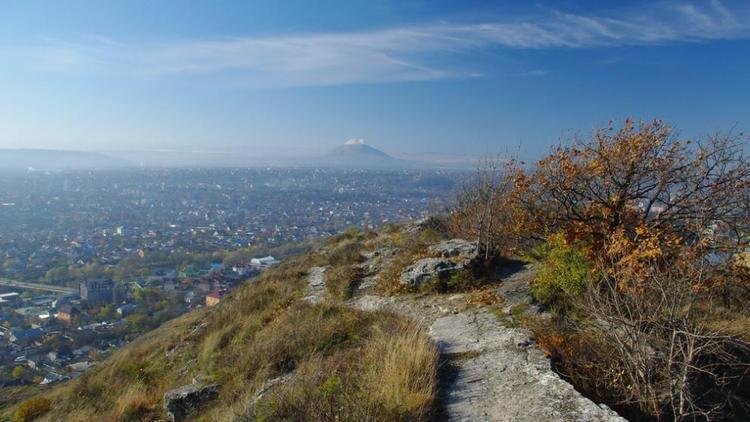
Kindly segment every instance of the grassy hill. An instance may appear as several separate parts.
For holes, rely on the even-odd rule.
[[[129,420],[158,420],[166,417],[162,404],[164,394],[170,390],[194,382],[219,384],[218,396],[193,413],[192,420],[334,420],[370,420],[424,420],[432,414],[436,391],[437,353],[431,341],[416,325],[392,313],[357,311],[344,306],[341,301],[341,284],[332,284],[330,298],[316,305],[303,301],[309,268],[316,265],[327,265],[332,274],[346,274],[359,257],[358,251],[365,235],[349,233],[333,239],[321,250],[306,253],[290,259],[236,290],[216,307],[197,310],[167,323],[130,344],[81,377],[45,391],[24,406],[38,411],[40,421]],[[20,407],[11,404],[3,410],[0,420],[14,420]],[[256,399],[272,379],[286,381]]]

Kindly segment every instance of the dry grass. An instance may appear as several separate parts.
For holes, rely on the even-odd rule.
[[[310,305],[299,300],[306,285],[306,271],[321,258],[311,253],[287,261],[231,294],[219,306],[186,314],[141,337],[80,378],[60,385],[42,395],[51,401],[51,410],[39,420],[55,421],[126,420],[155,420],[164,417],[161,406],[164,393],[196,378],[220,384],[219,397],[201,410],[196,420],[232,420],[245,414],[248,401],[265,381],[284,374],[295,374],[294,381],[271,396],[277,398],[265,404],[269,419],[324,420],[333,415],[343,415],[338,419],[377,420],[420,420],[429,412],[435,393],[436,351],[426,336],[393,314],[360,312],[333,304]],[[358,237],[338,239],[335,267],[347,268],[360,253],[352,247],[363,240]],[[326,403],[334,407],[321,408]],[[309,419],[305,415],[321,416]]]
[[[372,405],[382,404],[393,414],[423,419],[427,416],[436,392],[436,382],[435,375],[438,359],[437,351],[424,332],[414,325],[401,324],[396,334],[379,331],[366,346],[363,360],[365,371],[364,377],[366,385],[370,387],[369,399]]]
[[[378,289],[385,294],[397,294],[406,292],[407,288],[400,281],[401,273],[410,265],[418,260],[428,256],[426,248],[419,248],[421,249],[405,250],[394,257],[384,268],[380,274],[378,285]]]
[[[326,358],[318,357],[306,361],[299,367],[291,381],[275,389],[258,404],[255,415],[257,419],[270,421],[299,420],[416,421],[427,420],[430,414],[436,391],[437,352],[426,335],[413,325],[397,321],[383,313],[384,319],[375,325],[375,332],[361,347],[340,351]]]
[[[329,252],[325,263],[329,267],[325,274],[326,282],[326,288],[330,297],[336,301],[341,301],[350,298],[356,285],[361,279],[363,275],[361,269],[356,265],[363,261],[362,252],[365,247],[367,235],[356,232],[348,232],[333,239],[329,244]]]

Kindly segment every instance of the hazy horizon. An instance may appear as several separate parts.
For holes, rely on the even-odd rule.
[[[748,66],[750,62],[750,4],[739,1],[683,2],[668,1],[631,3],[582,1],[487,4],[483,2],[364,1],[308,3],[303,1],[236,3],[130,2],[119,4],[80,0],[62,4],[39,1],[11,1],[0,4],[0,148],[30,148],[103,152],[110,154],[144,153],[286,158],[318,155],[351,138],[360,138],[395,157],[513,155],[533,160],[559,141],[586,134],[612,120],[660,118],[677,127],[685,137],[698,137],[725,130],[746,131],[750,125]]]

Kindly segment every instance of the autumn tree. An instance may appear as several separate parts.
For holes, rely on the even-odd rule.
[[[593,249],[601,251],[607,242],[620,231],[629,238],[638,239],[639,231],[658,232],[664,237],[694,243],[711,234],[711,229],[735,233],[746,233],[750,227],[747,214],[747,191],[750,180],[750,163],[742,152],[741,136],[719,135],[710,137],[704,141],[680,140],[673,128],[658,120],[648,123],[637,123],[627,120],[621,129],[608,128],[596,131],[592,139],[576,141],[572,146],[558,148],[546,158],[529,174],[515,174],[520,189],[527,195],[520,197],[522,204],[532,211],[545,231],[564,230],[572,241],[584,241]]]
[[[566,310],[575,305],[579,311],[558,315],[563,337],[577,338],[561,354],[575,362],[576,358],[569,348],[587,351],[578,355],[597,357],[570,367],[616,394],[619,400],[660,418],[686,419],[719,415],[724,401],[706,399],[701,383],[717,388],[727,384],[726,368],[747,363],[740,357],[749,352],[742,338],[750,338],[750,333],[730,333],[716,328],[715,319],[729,309],[740,318],[749,318],[750,278],[745,252],[750,238],[750,162],[744,152],[742,135],[729,133],[698,140],[684,140],[668,125],[658,120],[643,123],[628,120],[621,126],[597,130],[593,136],[558,148],[531,169],[512,162],[492,184],[477,183],[460,202],[453,219],[475,229],[466,233],[480,239],[496,239],[523,249],[547,241],[561,251],[582,251],[589,263],[576,259],[558,259],[557,266],[577,262],[577,268],[553,268],[552,276],[542,277],[547,284],[531,290],[553,294],[565,292]],[[560,280],[568,274],[577,274],[577,280]],[[546,303],[555,303],[555,298],[545,297]],[[588,275],[579,270],[591,266]]]

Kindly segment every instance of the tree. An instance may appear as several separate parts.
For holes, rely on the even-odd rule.
[[[50,269],[45,273],[44,280],[47,283],[59,285],[64,285],[75,279],[74,274],[71,273],[67,265],[61,265]]]
[[[613,237],[620,235],[637,242],[646,235],[658,237],[659,247],[668,249],[669,245],[696,244],[717,231],[736,234],[750,231],[747,193],[750,186],[750,162],[744,154],[740,135],[718,135],[699,142],[679,140],[673,129],[659,120],[637,124],[629,120],[619,129],[609,128],[597,131],[592,139],[580,141],[569,147],[560,147],[540,162],[531,174],[519,170],[513,176],[516,180],[518,205],[528,210],[536,224],[532,230],[548,232],[565,231],[570,241],[585,243],[593,253],[606,252],[607,245],[613,243]],[[707,244],[718,249],[728,247],[726,241],[733,241],[735,249],[746,246],[748,239],[735,235]]]
[[[15,366],[11,372],[11,377],[14,379],[20,379],[24,377],[26,375],[27,371],[25,367],[21,366]]]
[[[646,282],[633,274],[605,274],[597,288],[588,291],[582,308],[597,324],[587,324],[579,329],[595,332],[597,339],[607,345],[604,355],[589,364],[595,366],[609,390],[614,391],[620,403],[633,404],[650,413],[662,417],[670,416],[675,420],[695,419],[711,420],[730,407],[746,412],[750,410],[746,398],[741,396],[742,377],[750,368],[750,364],[737,356],[750,356],[750,346],[730,335],[724,334],[706,323],[710,318],[711,309],[706,307],[705,289],[695,287],[710,284],[711,272],[702,267],[705,261],[688,250],[667,264],[657,257],[651,264],[664,270],[651,272]],[[707,392],[714,390],[714,399],[706,399]],[[630,288],[623,288],[623,284],[630,284]]]
[[[503,205],[512,186],[509,179],[503,175],[504,166],[500,159],[485,159],[480,163],[475,176],[464,188],[459,194],[449,222],[451,231],[460,236],[476,240],[485,261],[487,261],[504,247],[502,230],[510,224],[508,213],[503,209]]]
[[[655,417],[676,419],[709,418],[722,411],[736,368],[747,371],[750,348],[732,333],[716,328],[715,320],[750,318],[750,268],[735,258],[746,250],[750,237],[750,162],[744,153],[742,135],[726,134],[699,140],[681,140],[673,129],[659,120],[638,123],[628,120],[619,128],[609,127],[595,132],[594,136],[557,149],[529,170],[512,162],[490,195],[484,193],[487,183],[478,183],[466,191],[455,214],[456,221],[469,222],[475,238],[502,239],[524,249],[553,239],[558,255],[547,253],[532,291],[541,302],[566,310],[574,307],[575,312],[557,312],[554,324],[547,323],[543,330],[558,330],[552,334],[544,333],[541,343],[557,356],[568,375],[595,390],[604,385],[614,401],[634,405]],[[487,213],[488,197],[497,209]],[[736,404],[747,402],[746,398],[732,401]],[[750,339],[750,332],[740,334]]]

